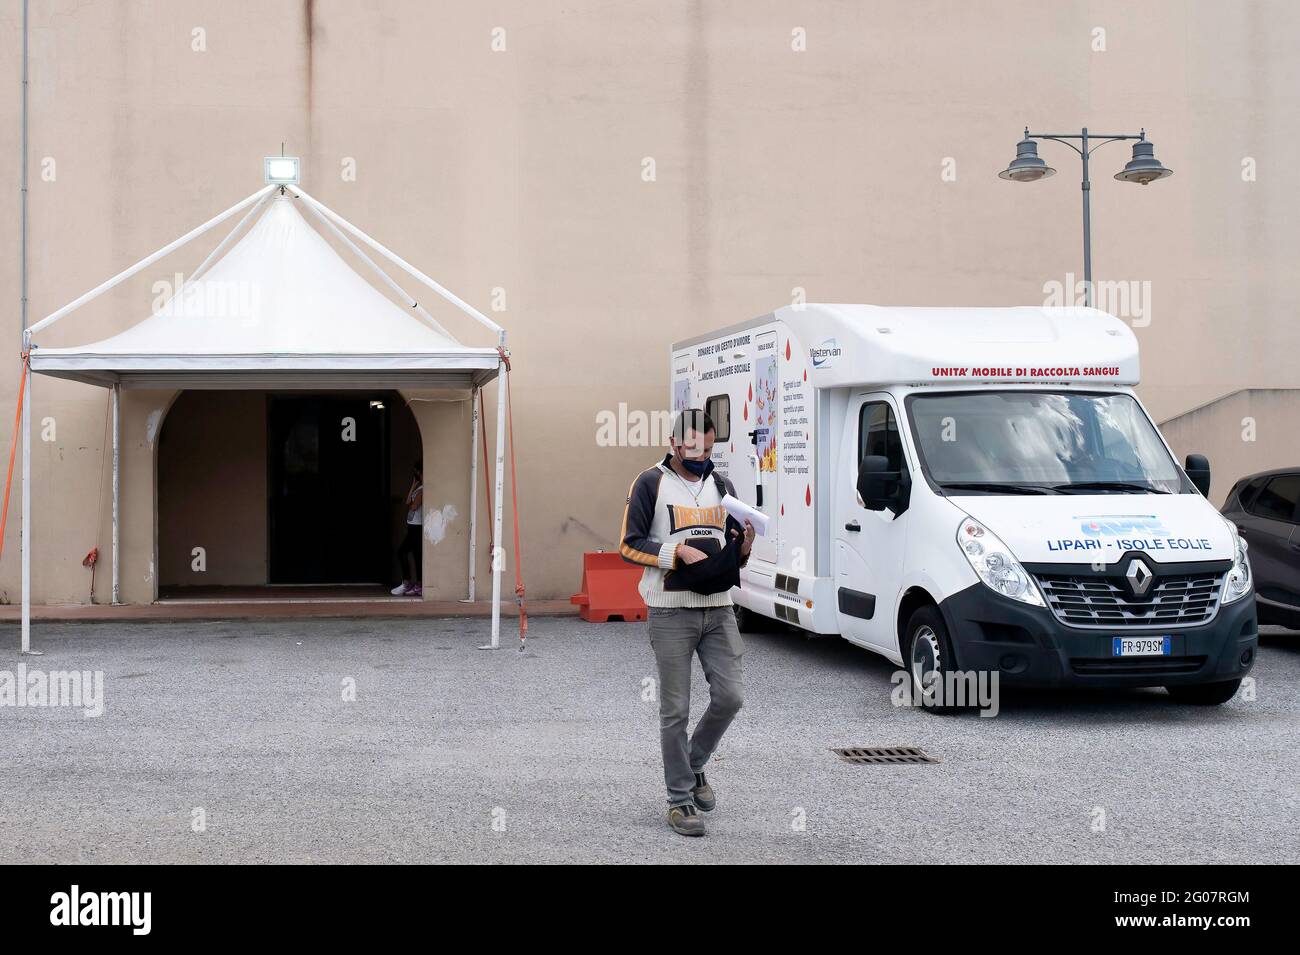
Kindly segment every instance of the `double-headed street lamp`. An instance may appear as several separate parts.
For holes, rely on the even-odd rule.
[[[1026,127],[1023,140],[1018,143],[1016,157],[1005,170],[999,173],[1000,178],[1018,182],[1031,182],[1054,175],[1056,171],[1038,156],[1036,139],[1050,140],[1063,143],[1078,153],[1082,161],[1083,228],[1085,301],[1089,307],[1093,304],[1091,265],[1090,196],[1089,160],[1092,152],[1109,142],[1125,140],[1136,140],[1132,148],[1132,158],[1114,178],[1126,182],[1133,182],[1143,185],[1172,175],[1172,170],[1162,165],[1154,156],[1154,145],[1146,139],[1145,128],[1138,134],[1090,134],[1086,127],[1078,134],[1034,134]],[[1080,145],[1076,145],[1069,140],[1080,140]]]

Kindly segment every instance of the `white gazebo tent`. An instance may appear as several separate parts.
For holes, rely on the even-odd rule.
[[[22,416],[21,650],[30,653],[30,584],[31,512],[30,449],[31,381],[34,372],[112,389],[112,601],[120,603],[119,535],[119,441],[122,388],[222,389],[263,388],[466,388],[472,400],[469,601],[474,600],[479,389],[494,377],[498,379],[493,543],[500,546],[503,503],[507,349],[504,329],[299,188],[296,159],[290,176],[272,178],[268,159],[268,185],[26,329],[23,344],[31,372],[23,375]],[[115,336],[83,346],[47,348],[32,344],[33,335],[245,209],[247,213],[166,303],[142,321]],[[354,238],[496,334],[498,347],[463,346],[371,259]],[[305,219],[299,205],[336,241],[352,252],[405,307],[401,307],[352,269]],[[502,559],[493,553],[491,647],[499,646]]]

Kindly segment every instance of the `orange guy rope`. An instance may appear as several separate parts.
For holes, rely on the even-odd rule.
[[[3,552],[14,466],[21,422],[27,375],[30,373],[30,357],[28,351],[21,352],[22,364],[18,392],[17,408],[9,458],[3,506],[3,510],[0,514],[0,557]]]

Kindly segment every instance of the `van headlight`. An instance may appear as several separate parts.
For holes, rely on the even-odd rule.
[[[1241,598],[1251,590],[1252,582],[1251,570],[1247,554],[1249,544],[1239,536],[1236,526],[1228,521],[1234,543],[1234,562],[1224,582],[1221,603],[1226,604]]]
[[[960,524],[957,536],[957,542],[981,581],[1001,595],[1035,606],[1045,606],[1036,584],[1002,541],[994,534],[977,521],[969,517]]]

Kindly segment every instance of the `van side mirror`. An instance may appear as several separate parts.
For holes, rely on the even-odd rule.
[[[876,511],[891,509],[897,517],[907,509],[910,498],[910,475],[905,471],[889,470],[889,463],[886,457],[878,455],[866,455],[860,463],[856,486],[859,497],[866,509]]]
[[[1184,469],[1192,483],[1203,496],[1208,498],[1211,484],[1211,474],[1209,461],[1206,456],[1199,454],[1188,454],[1185,460]]]

